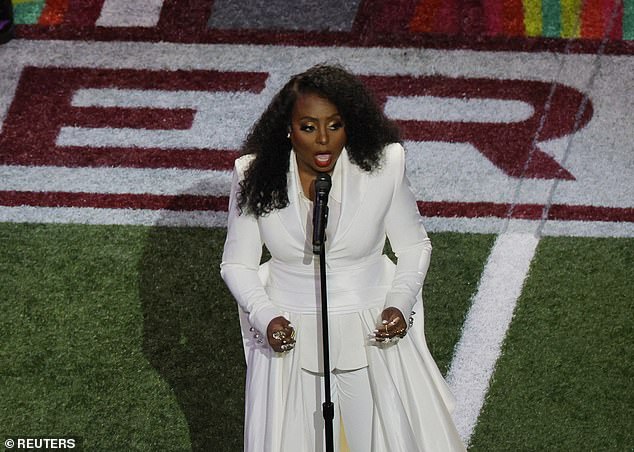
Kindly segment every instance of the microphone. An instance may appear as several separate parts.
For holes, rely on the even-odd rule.
[[[320,254],[323,245],[325,241],[325,233],[328,216],[328,208],[327,204],[328,200],[328,195],[332,185],[330,174],[324,173],[320,173],[317,177],[314,183],[314,187],[315,195],[313,211],[313,254]]]

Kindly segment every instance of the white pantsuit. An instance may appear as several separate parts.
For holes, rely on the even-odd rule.
[[[386,146],[380,167],[370,174],[352,163],[344,149],[335,166],[329,203],[335,207],[326,232],[326,253],[330,340],[331,371],[339,372],[367,368],[372,404],[371,451],[379,452],[453,451],[465,449],[450,417],[453,399],[427,347],[424,339],[421,288],[429,263],[431,247],[405,174],[404,151],[399,143]],[[227,238],[220,272],[238,303],[247,365],[245,420],[245,451],[313,451],[316,447],[315,419],[309,413],[321,410],[321,400],[314,409],[315,397],[305,383],[305,373],[322,373],[319,277],[318,257],[313,255],[310,213],[303,204],[295,155],[291,151],[287,185],[290,205],[260,217],[239,213],[237,202],[238,184],[254,156],[244,156],[236,160],[230,200]],[[398,307],[407,319],[414,310],[414,323],[403,340],[386,344],[371,343],[367,337],[375,328],[383,308]],[[283,354],[275,353],[266,342],[267,325],[276,316],[285,316],[295,326],[297,344],[294,350]],[[386,236],[398,258],[395,266],[383,253]],[[270,251],[271,259],[260,266],[262,244]]]

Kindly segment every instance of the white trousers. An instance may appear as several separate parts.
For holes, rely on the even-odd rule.
[[[350,452],[367,452],[371,450],[373,408],[373,401],[367,367],[359,369],[343,371],[335,369],[330,375],[331,397],[335,409],[333,422],[334,444],[335,451],[340,451],[340,424],[343,420],[343,425]],[[309,444],[314,444],[314,451],[320,451],[325,450],[324,424],[322,403],[325,398],[324,393],[324,376],[320,374],[302,370],[302,384],[305,395],[310,390],[312,403],[305,403],[306,419],[313,419],[313,424],[309,430],[312,434]]]

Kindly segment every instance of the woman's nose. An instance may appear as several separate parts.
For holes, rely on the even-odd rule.
[[[324,129],[322,131],[321,127],[318,132],[317,139],[317,143],[320,144],[324,145],[328,143],[329,139],[328,135],[328,131]]]

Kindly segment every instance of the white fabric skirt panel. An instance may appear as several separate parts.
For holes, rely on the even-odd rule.
[[[426,345],[424,334],[422,299],[420,295],[414,309],[416,313],[414,323],[404,338],[396,342],[383,345],[369,342],[366,337],[375,327],[383,306],[367,306],[356,311],[355,318],[360,327],[349,330],[364,336],[361,349],[367,364],[374,404],[373,423],[372,452],[448,452],[466,450],[450,416],[454,404],[454,399]],[[266,333],[251,331],[247,315],[239,309],[247,366],[245,398],[244,452],[278,452],[315,451],[315,444],[309,444],[309,438],[314,438],[315,427],[321,428],[321,401],[316,401],[315,388],[305,388],[301,385],[302,354],[315,353],[299,345],[303,342],[314,344],[322,340],[315,337],[315,329],[301,327],[309,318],[314,319],[314,314],[284,310],[285,315],[296,327],[297,347],[292,351],[282,354],[275,353],[266,343]],[[264,266],[260,274],[266,287],[268,269]],[[393,274],[394,264],[384,264],[385,271]],[[331,313],[329,318],[336,323],[340,313]],[[346,312],[345,321],[350,322],[352,312]],[[346,347],[346,342],[334,346]],[[288,306],[289,300],[285,300],[284,305]]]
[[[247,353],[247,372],[245,388],[244,452],[279,452],[316,451],[315,444],[310,444],[309,439],[315,437],[315,433],[310,434],[307,429],[314,429],[320,423],[317,411],[321,409],[321,400],[317,404],[314,388],[304,387],[301,383],[301,355],[293,351],[282,354],[275,353],[267,344],[265,338],[262,344],[258,343],[249,327],[247,315],[240,311],[240,319],[243,331],[243,338],[246,329],[248,346]],[[300,323],[300,315],[286,312],[285,317],[295,324]],[[302,330],[298,329],[296,335],[297,342],[302,341]],[[313,416],[306,416],[314,405]]]
[[[383,452],[464,451],[465,447],[450,416],[455,404],[455,400],[430,353],[424,340],[422,318],[418,321],[408,332],[407,336],[395,343],[367,346],[368,366],[373,395],[375,412],[373,434],[372,451]],[[375,328],[378,312],[363,312],[363,318],[368,328]],[[417,304],[414,309],[417,313],[422,312],[422,307]]]

